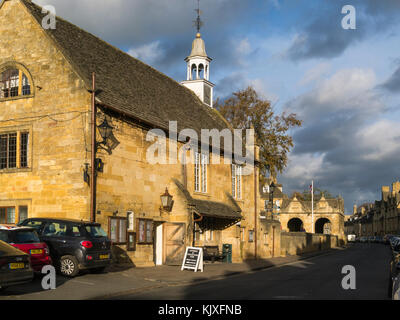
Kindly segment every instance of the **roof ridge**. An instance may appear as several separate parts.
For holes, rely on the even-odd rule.
[[[60,20],[65,23],[69,24],[83,32],[95,38],[99,41],[119,52],[136,61],[142,64],[172,81],[178,85],[189,91],[189,92],[194,94],[194,96],[198,99],[199,105],[209,108],[203,103],[201,101],[198,97],[193,91],[182,85],[176,80],[146,63],[132,56],[126,52],[102,39],[98,36],[88,31],[69,21],[57,15],[56,14],[56,19]],[[19,0],[27,6],[27,3],[31,4],[41,10],[44,8],[30,0]],[[218,115],[228,124],[227,120],[220,114]],[[65,50],[62,50],[62,45],[60,47],[64,54]],[[54,41],[58,43],[57,39],[53,39]],[[51,34],[51,32],[46,32],[46,34]],[[80,67],[76,66],[78,69]],[[89,83],[91,87],[91,82]],[[65,53],[67,55],[69,53]]]

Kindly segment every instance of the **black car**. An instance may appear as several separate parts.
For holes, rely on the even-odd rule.
[[[32,281],[34,274],[33,270],[30,264],[30,256],[27,254],[0,240],[0,290],[2,290],[9,286],[20,284]]]
[[[45,242],[49,246],[50,254],[54,264],[62,275],[70,277],[74,277],[83,269],[89,269],[93,272],[102,272],[111,262],[111,242],[102,228],[100,224],[80,220],[64,219],[42,218],[30,218],[21,222],[19,225],[32,227],[36,229],[41,241]]]

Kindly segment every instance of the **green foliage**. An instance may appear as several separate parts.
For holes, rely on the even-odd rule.
[[[231,97],[226,100],[221,104],[218,98],[215,103],[215,107],[227,120],[235,129],[245,129],[254,128],[256,140],[260,147],[260,172],[261,182],[264,183],[269,171],[271,177],[276,177],[277,173],[281,173],[287,165],[288,159],[288,154],[293,146],[293,139],[287,132],[292,128],[302,126],[302,121],[296,118],[296,114],[287,114],[276,115],[269,101],[260,98],[254,88],[248,87],[247,89],[234,92]]]

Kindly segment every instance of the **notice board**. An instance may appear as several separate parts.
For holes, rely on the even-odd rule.
[[[203,271],[203,250],[202,248],[194,247],[186,247],[186,250],[182,265],[181,271],[185,269],[194,270],[194,272],[197,272],[197,270],[201,270],[202,273]]]

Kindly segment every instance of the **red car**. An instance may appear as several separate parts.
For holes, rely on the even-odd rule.
[[[6,242],[12,246],[30,255],[31,259],[31,263],[32,269],[36,272],[41,272],[43,266],[52,264],[51,258],[49,254],[49,250],[46,244],[40,241],[38,236],[34,228],[13,226],[0,225],[0,240]]]

